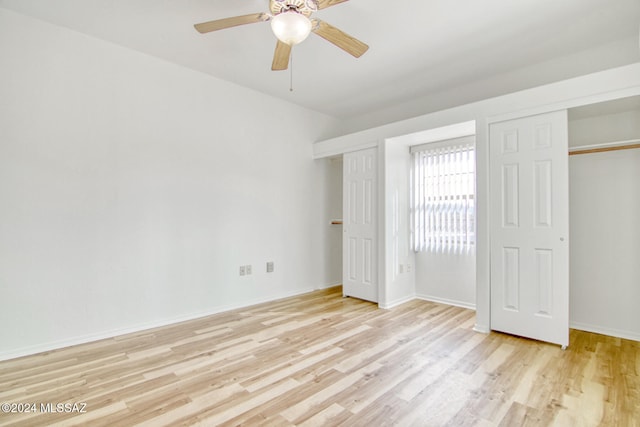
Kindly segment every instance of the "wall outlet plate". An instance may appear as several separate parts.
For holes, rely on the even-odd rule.
[[[240,276],[244,276],[246,274],[246,270],[245,266],[240,266],[239,269],[239,274]]]
[[[266,265],[266,269],[267,273],[275,272],[274,271],[274,262],[267,262]]]
[[[251,275],[252,273],[252,267],[251,265],[247,265],[246,264],[245,269],[247,275]]]

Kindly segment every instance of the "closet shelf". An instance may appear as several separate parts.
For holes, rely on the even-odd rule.
[[[587,154],[594,153],[623,150],[630,149],[635,149],[640,148],[640,139],[633,139],[631,140],[619,141],[606,143],[585,145],[581,146],[571,147],[569,149],[569,155]]]

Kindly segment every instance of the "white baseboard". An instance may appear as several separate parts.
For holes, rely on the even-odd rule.
[[[570,322],[570,328],[609,336],[631,340],[640,342],[640,333],[632,331],[621,330],[594,325],[577,322]]]
[[[465,308],[470,309],[476,311],[476,305],[471,303],[460,301],[441,298],[429,295],[421,294],[417,294],[416,298],[427,301],[433,302]]]
[[[413,300],[416,299],[416,295],[409,295],[402,298],[389,302],[382,302],[378,304],[379,307],[383,309],[390,309],[397,306],[402,304]]]
[[[327,284],[325,285],[321,285],[316,288],[316,290],[321,290],[333,288],[333,287],[342,286],[342,282],[340,280],[339,282]]]
[[[491,331],[489,327],[485,325],[481,325],[476,323],[473,328],[474,331],[477,332],[487,334],[489,334]]]
[[[149,322],[142,323],[128,327],[99,332],[94,334],[88,334],[61,340],[54,341],[7,351],[0,352],[0,361],[8,360],[64,348],[119,336],[165,326],[209,316],[233,310],[244,308],[255,305],[312,292],[315,289],[307,289],[285,292],[268,297],[260,298],[242,303],[216,307],[210,310]]]

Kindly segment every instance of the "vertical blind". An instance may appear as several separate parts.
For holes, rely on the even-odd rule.
[[[455,140],[450,144],[439,144],[433,148],[429,148],[430,144],[426,144],[417,149],[413,149],[412,198],[412,205],[413,242],[415,251],[450,252],[470,251],[475,246],[475,157],[474,140],[470,138]]]

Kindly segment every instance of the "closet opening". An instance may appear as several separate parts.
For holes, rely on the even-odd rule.
[[[570,327],[582,330],[636,340],[640,340],[640,311],[636,308],[640,297],[640,178],[640,95],[606,102],[568,109],[569,146],[570,270]]]
[[[324,209],[322,220],[324,244],[324,252],[321,257],[321,263],[324,273],[321,288],[328,288],[343,285],[343,270],[342,266],[343,256],[342,238],[343,230],[343,154],[322,159],[320,162],[323,178],[322,198]]]

